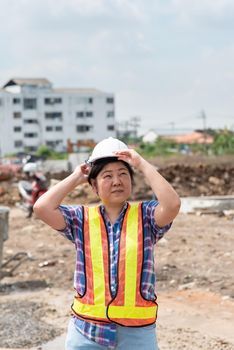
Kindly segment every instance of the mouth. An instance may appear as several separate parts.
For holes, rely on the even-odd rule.
[[[119,193],[123,193],[125,191],[121,190],[115,190],[111,192],[112,194]]]

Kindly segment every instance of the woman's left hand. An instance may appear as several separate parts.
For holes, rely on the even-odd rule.
[[[155,210],[155,220],[159,227],[162,227],[172,222],[178,213],[180,208],[180,200],[178,195],[176,192],[163,176],[162,177],[153,165],[152,165],[141,156],[137,152],[132,149],[128,149],[126,150],[114,152],[118,159],[128,163],[143,173],[145,179],[152,189],[157,198],[159,203]]]
[[[123,150],[114,152],[114,153],[118,158],[118,160],[121,160],[126,162],[130,165],[136,168],[137,168],[140,166],[144,159],[134,150],[132,149],[125,149],[127,150]]]

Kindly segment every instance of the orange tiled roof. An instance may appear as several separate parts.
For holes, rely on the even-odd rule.
[[[203,143],[209,144],[213,143],[213,138],[211,135],[199,132],[194,131],[193,133],[183,135],[171,136],[167,137],[173,140],[177,143],[191,144],[196,143],[201,144],[205,144]]]

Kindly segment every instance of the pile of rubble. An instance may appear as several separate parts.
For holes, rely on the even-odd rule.
[[[0,162],[0,181],[8,181],[11,179],[15,177],[18,178],[22,172],[22,165],[16,164],[1,164]]]
[[[1,181],[0,184],[0,205],[8,206],[12,206],[16,204],[16,203],[20,201],[20,198],[19,193],[17,187],[17,182],[13,181],[15,180],[10,180],[8,181]]]
[[[168,166],[160,170],[161,174],[170,182],[177,191],[181,197],[196,196],[230,195],[234,195],[234,164],[222,164],[218,165],[210,164],[203,164],[202,163],[195,165],[185,165],[181,164],[173,165]]]
[[[181,197],[196,196],[230,195],[234,195],[234,165],[230,164],[222,164],[218,165],[210,164],[181,164],[177,163],[168,165],[158,168],[159,172],[168,180],[177,191]],[[13,205],[21,200],[17,189],[17,178],[11,178],[7,181],[0,181],[0,204],[5,205]],[[77,188],[66,198],[65,202],[78,202],[78,198],[80,203],[90,203],[98,201],[98,199],[91,189],[89,185],[85,184]],[[149,186],[147,186],[142,178],[142,175],[136,172],[132,197],[131,200],[138,200],[142,199],[146,200],[152,198],[152,192]],[[59,180],[69,174],[63,174],[60,175],[62,176],[50,174],[51,182],[51,186],[56,181],[52,179],[55,177]]]

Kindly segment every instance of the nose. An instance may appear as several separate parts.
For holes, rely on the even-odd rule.
[[[113,178],[113,185],[117,186],[121,184],[121,181],[119,176],[117,175],[116,174]]]

